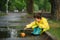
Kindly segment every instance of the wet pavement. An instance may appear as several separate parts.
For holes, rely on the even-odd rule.
[[[37,40],[36,36],[35,38],[31,37],[27,37],[25,38],[10,38],[0,39],[3,40]],[[40,40],[40,39],[41,38],[37,39]]]
[[[19,21],[22,19],[20,17],[24,15],[26,15],[26,13],[8,13],[8,15],[0,17],[0,26],[7,26],[8,25],[15,26],[19,25]],[[15,22],[16,20],[17,22],[18,23]]]

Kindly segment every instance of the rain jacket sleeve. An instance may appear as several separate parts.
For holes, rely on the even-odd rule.
[[[26,28],[31,28],[35,25],[35,21],[31,22],[30,24],[26,25]]]
[[[47,21],[47,19],[43,19],[42,22],[44,23],[40,24],[39,23],[40,28],[43,28],[43,31],[49,30],[49,25]]]

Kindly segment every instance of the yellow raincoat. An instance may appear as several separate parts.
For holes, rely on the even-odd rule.
[[[39,28],[43,28],[43,32],[47,30],[49,30],[49,26],[46,18],[42,17],[43,18],[39,21],[41,22],[34,21],[31,23],[27,25],[26,24],[26,28],[35,28],[38,24]]]

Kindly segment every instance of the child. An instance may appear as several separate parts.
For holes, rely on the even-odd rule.
[[[31,23],[27,25],[26,26],[24,29],[30,28],[34,29],[33,30],[32,34],[37,35],[41,34],[41,32],[45,32],[45,31],[49,30],[49,26],[46,18],[42,17],[41,14],[37,14],[35,15],[34,16],[35,20]]]

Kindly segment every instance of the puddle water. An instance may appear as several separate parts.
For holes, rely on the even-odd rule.
[[[17,37],[17,30],[15,29],[13,29],[11,28],[12,29],[8,28],[4,29],[6,28],[0,28],[0,38],[13,38]]]
[[[11,36],[10,37],[12,38],[17,37],[17,30],[15,29],[11,29],[10,32]]]

